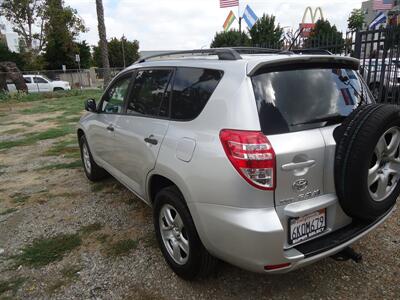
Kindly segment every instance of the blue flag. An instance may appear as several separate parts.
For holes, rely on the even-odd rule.
[[[247,5],[244,11],[243,16],[243,17],[247,24],[250,29],[252,28],[258,19],[258,18],[254,12],[250,7],[251,6]]]

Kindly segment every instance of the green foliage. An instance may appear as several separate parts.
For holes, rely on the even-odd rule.
[[[262,18],[259,18],[253,27],[249,31],[253,46],[258,46],[270,48],[275,48],[279,49],[282,47],[283,43],[282,39],[283,35],[283,28],[281,28],[279,24],[275,25],[275,16],[263,14]]]
[[[61,260],[65,254],[80,246],[82,241],[78,234],[63,234],[52,238],[35,240],[32,245],[30,245],[24,248],[21,253],[12,257],[18,265],[24,265],[28,266],[39,267],[44,266],[54,261]]]
[[[21,37],[26,48],[30,51],[32,50],[32,43],[34,39],[38,39],[40,44],[39,47],[38,52],[40,51],[43,40],[43,31],[37,32],[34,29],[42,29],[44,24],[43,14],[46,0],[3,0],[0,9],[0,15],[4,16],[9,21],[13,27],[13,31],[17,33]]]
[[[16,64],[19,69],[23,69],[25,65],[24,59],[23,58],[20,54],[10,51],[7,46],[3,43],[0,43],[0,61],[10,61],[16,63]]]
[[[357,31],[362,29],[364,23],[365,15],[364,11],[360,9],[353,9],[348,19],[348,28],[351,30]]]
[[[45,15],[48,17],[45,27],[46,42],[45,51],[43,56],[45,60],[47,69],[61,69],[61,65],[66,65],[70,69],[76,69],[77,65],[75,61],[75,54],[79,52],[77,44],[74,41],[75,37],[81,32],[86,30],[81,19],[77,15],[77,11],[69,7],[63,7],[63,3],[62,0],[47,0]]]
[[[125,56],[125,66],[129,65],[135,62],[139,57],[139,43],[137,40],[129,41],[124,37],[118,39],[114,37],[108,43],[108,50],[110,65],[112,67],[124,67],[123,54],[122,47],[124,48]],[[102,68],[102,63],[100,50],[100,46],[93,46],[93,59],[95,66]]]
[[[344,46],[344,40],[341,32],[338,31],[335,25],[331,25],[328,20],[318,20],[308,39],[305,40],[305,48],[315,48],[324,49],[329,51],[333,53],[340,53]]]
[[[233,29],[233,30],[217,32],[215,35],[213,40],[210,46],[211,48],[226,47],[246,46],[250,46],[250,40],[247,34],[243,32],[241,33],[237,30]]]
[[[17,211],[17,209],[13,208],[8,208],[10,209],[6,209],[5,211],[0,212],[0,216],[3,215],[11,214],[12,213]]]
[[[80,56],[80,62],[81,68],[82,68],[86,69],[90,67],[92,62],[92,57],[90,49],[90,46],[85,42],[87,41],[81,41],[83,42],[76,43],[78,50],[78,52],[77,52]]]

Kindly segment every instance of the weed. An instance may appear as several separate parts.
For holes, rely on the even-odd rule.
[[[62,274],[64,278],[68,279],[69,280],[77,279],[78,275],[77,273],[82,270],[82,268],[81,266],[73,265],[71,266],[65,266],[61,271]]]
[[[64,280],[56,280],[55,282],[50,285],[47,289],[47,291],[51,294],[55,292],[57,290],[63,286],[64,286],[65,282]]]
[[[65,169],[74,169],[79,168],[83,165],[82,164],[81,160],[77,160],[70,163],[59,163],[45,166],[38,169],[39,170],[48,170]]]
[[[103,226],[102,224],[98,223],[94,223],[92,224],[91,224],[81,227],[79,231],[82,235],[88,235],[96,231],[99,231]]]
[[[121,240],[111,244],[108,249],[107,254],[110,256],[119,256],[127,254],[130,250],[135,249],[136,249],[138,245],[138,240],[126,239],[125,240]]]
[[[11,129],[4,132],[2,134],[12,135],[15,134],[20,133],[26,131],[22,128],[13,128],[15,129]]]
[[[14,295],[17,291],[22,285],[26,280],[25,278],[17,277],[16,278],[12,278],[4,281],[0,281],[0,295],[1,295],[8,291],[12,291]]]
[[[0,216],[3,215],[11,214],[12,213],[17,211],[17,209],[15,208],[9,208],[2,212],[0,212]]]
[[[52,238],[42,239],[35,240],[32,244],[22,249],[22,253],[12,257],[17,264],[38,267],[46,265],[54,261],[60,260],[63,258],[64,254],[80,246],[82,241],[78,234],[63,234]]]
[[[17,193],[11,196],[13,202],[17,204],[21,204],[26,202],[30,197],[29,195],[25,195],[20,193]]]
[[[108,234],[102,233],[98,235],[97,236],[96,238],[99,242],[104,243],[108,240],[109,236]]]

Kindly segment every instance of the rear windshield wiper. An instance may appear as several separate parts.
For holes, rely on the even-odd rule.
[[[347,117],[342,115],[336,114],[332,114],[334,115],[328,115],[312,119],[304,122],[293,124],[290,125],[292,126],[303,125],[307,124],[320,123],[324,122],[335,123],[343,121],[343,120]]]

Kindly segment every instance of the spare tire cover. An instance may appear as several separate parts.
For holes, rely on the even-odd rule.
[[[335,186],[339,201],[345,213],[354,218],[366,220],[372,220],[387,212],[395,203],[400,191],[400,155],[399,151],[400,143],[400,110],[398,106],[378,104],[362,105],[352,112],[346,120],[335,130],[334,135],[337,144],[336,149],[334,172],[335,172]]]

